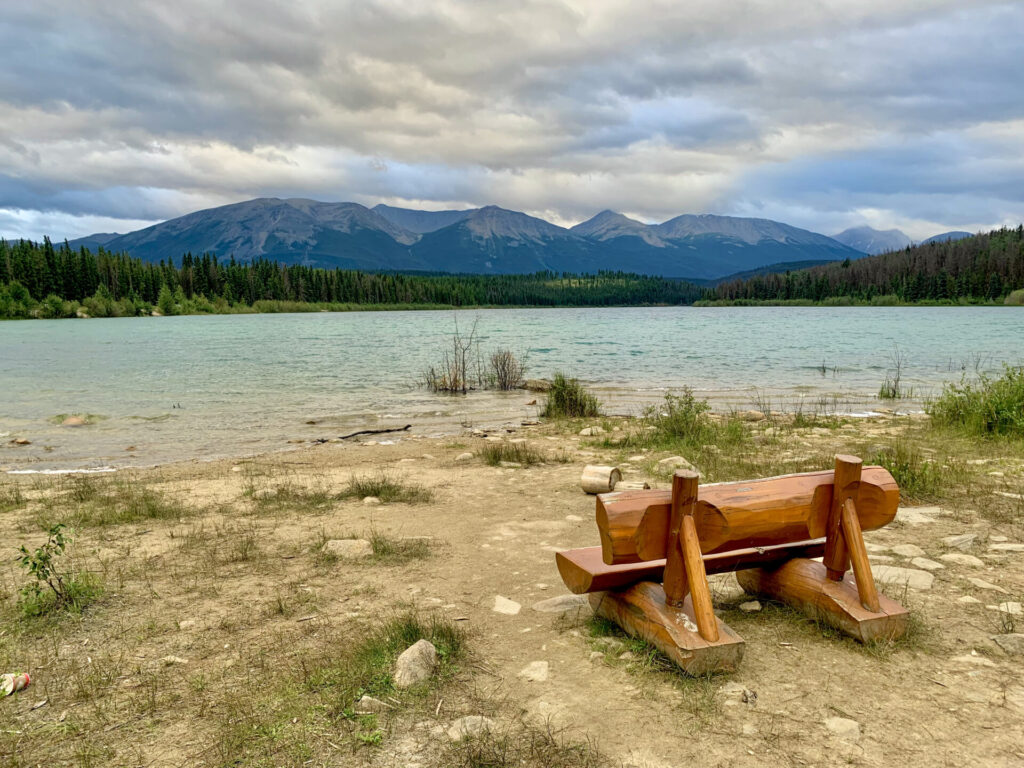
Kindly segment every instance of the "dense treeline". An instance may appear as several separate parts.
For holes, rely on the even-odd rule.
[[[850,303],[985,302],[1002,302],[1015,291],[1024,288],[1024,225],[1013,229],[1002,229],[956,241],[940,242],[911,246],[903,250],[852,261],[835,262],[805,270],[762,275],[720,284],[704,293],[704,300],[742,303],[792,301],[840,303],[844,300]]]
[[[419,275],[333,270],[261,261],[244,264],[210,255],[185,255],[180,264],[143,262],[124,253],[70,249],[66,243],[56,247],[46,238],[41,244],[24,240],[8,243],[0,239],[0,317],[128,316],[146,314],[220,313],[252,311],[294,311],[375,306],[600,306],[691,303],[700,296],[700,288],[682,281],[605,272],[594,275],[540,273],[532,275]]]

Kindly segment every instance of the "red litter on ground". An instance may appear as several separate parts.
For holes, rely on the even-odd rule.
[[[27,687],[31,681],[28,673],[20,673],[16,674],[10,673],[0,675],[0,691],[4,696],[8,696]]]

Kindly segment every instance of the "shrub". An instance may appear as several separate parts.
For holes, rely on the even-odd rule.
[[[1010,292],[1004,301],[1005,305],[1024,306],[1024,289],[1020,289]]]
[[[49,528],[47,541],[32,553],[22,544],[18,562],[33,579],[20,590],[19,605],[24,616],[32,617],[62,610],[79,611],[100,594],[101,589],[96,579],[90,574],[79,574],[65,567],[63,563],[67,545],[71,542],[70,537],[65,535],[65,526],[59,523]]]
[[[887,469],[899,485],[901,496],[904,500],[919,501],[931,500],[940,496],[945,483],[956,482],[956,477],[961,473],[954,468],[943,467],[941,462],[924,458],[919,450],[907,442],[898,441],[876,453],[869,463],[879,465]]]
[[[1012,367],[1005,365],[1003,374],[996,379],[981,373],[973,383],[963,378],[959,384],[947,384],[938,398],[925,406],[934,425],[959,428],[976,435],[987,436],[999,435],[1019,438],[1024,437],[1024,367]]]
[[[503,462],[513,462],[528,466],[545,463],[547,459],[544,453],[524,443],[495,443],[486,443],[477,453],[488,466],[498,466]]]
[[[523,381],[526,369],[525,360],[521,360],[509,349],[498,349],[491,354],[490,359],[491,370],[490,374],[496,388],[500,390],[510,390],[518,388]]]
[[[600,403],[594,395],[588,392],[582,384],[575,378],[568,378],[561,372],[555,374],[551,388],[548,393],[546,402],[541,414],[546,417],[561,418],[592,417],[600,415]]]

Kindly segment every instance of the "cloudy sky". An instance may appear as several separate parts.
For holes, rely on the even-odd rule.
[[[260,196],[295,196],[440,209],[494,203],[570,225],[608,207],[654,222],[685,212],[769,217],[829,234],[862,222],[923,237],[949,229],[977,230],[1024,220],[1024,3],[957,0],[831,0],[732,2],[713,0],[429,0],[312,0],[227,2],[211,0],[0,0],[0,237],[64,238],[100,231],[124,232],[190,211]]]

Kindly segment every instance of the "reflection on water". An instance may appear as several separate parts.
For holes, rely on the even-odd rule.
[[[456,312],[359,312],[0,323],[0,433],[30,438],[32,445],[15,447],[2,439],[0,467],[41,468],[120,466],[253,453],[282,448],[287,440],[329,437],[362,428],[413,423],[415,432],[431,434],[537,417],[533,393],[473,393],[467,397],[434,396],[416,386],[424,367],[437,362],[450,340]],[[561,369],[590,383],[612,413],[635,413],[676,387],[691,386],[719,408],[752,408],[755,389],[779,405],[816,407],[822,398],[845,411],[865,411],[879,404],[875,398],[897,343],[907,358],[903,382],[915,390],[915,399],[899,403],[908,409],[966,371],[998,369],[1002,362],[1019,363],[1024,355],[1024,312],[1010,308],[621,308],[613,309],[474,310],[457,313],[462,329],[475,320],[483,352],[502,346],[527,356],[529,377],[546,377]],[[66,428],[51,422],[55,414],[96,413],[108,417],[90,427]]]

